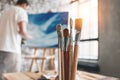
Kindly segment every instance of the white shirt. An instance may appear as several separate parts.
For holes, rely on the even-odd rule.
[[[19,29],[18,22],[23,21],[28,22],[28,18],[27,13],[23,8],[16,6],[12,6],[12,7],[4,12],[3,13],[0,17],[0,51],[5,51],[9,52],[16,53],[20,54],[21,52],[21,35],[19,33]]]

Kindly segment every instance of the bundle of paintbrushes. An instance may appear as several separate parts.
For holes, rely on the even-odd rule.
[[[59,77],[58,75],[58,80],[76,80],[77,62],[78,64],[78,46],[79,48],[78,42],[80,39],[81,30],[82,26],[82,19],[78,18],[80,19],[75,19],[75,32],[76,30],[75,37],[75,42],[73,46],[73,38],[72,34],[73,36],[72,32],[73,28],[73,22],[71,18],[70,21],[70,29],[66,28],[63,30],[62,29],[62,25],[58,24],[60,25],[57,25],[56,30],[57,28],[58,38],[58,73]]]

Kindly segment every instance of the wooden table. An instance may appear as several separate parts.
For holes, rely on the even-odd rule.
[[[20,73],[9,73],[3,74],[4,79],[7,80],[37,80],[43,75],[50,73],[50,74],[54,74],[53,72],[38,73],[28,72],[22,72]],[[120,80],[120,79],[106,76],[101,75],[92,73],[90,73],[82,71],[77,71],[77,79],[75,80]],[[56,80],[53,78],[49,79],[52,80]],[[56,74],[58,73],[55,73],[55,75]]]

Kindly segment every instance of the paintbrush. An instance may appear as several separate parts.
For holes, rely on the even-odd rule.
[[[69,53],[68,49],[69,39],[69,32],[67,28],[63,30],[64,42],[64,80],[69,80]]]
[[[62,60],[61,62],[62,58],[61,60],[62,56],[62,42],[63,44],[62,39],[62,35],[63,37],[62,33],[62,29],[61,24],[58,24],[56,27],[57,32],[58,36],[58,76],[59,74],[58,79],[61,80],[62,80],[62,74],[61,70],[62,71],[61,66]]]
[[[70,39],[69,44],[69,80],[71,80],[71,75],[72,63],[73,51],[73,38],[72,33],[73,21],[71,17],[70,19],[70,32],[69,41]]]
[[[76,31],[75,38],[74,51],[73,63],[72,66],[73,64],[72,69],[72,78],[70,79],[75,80],[76,80],[76,73],[77,69],[78,57],[78,46],[79,48],[78,43],[79,39],[80,41],[80,37],[82,26],[82,19],[80,18],[76,19],[75,20],[75,29]]]

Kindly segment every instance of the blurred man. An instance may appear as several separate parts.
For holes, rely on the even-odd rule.
[[[29,4],[27,0],[18,0],[16,3],[16,5],[11,7],[3,12],[1,16],[0,17],[0,80],[2,80],[2,75],[3,73],[12,72],[16,72],[20,71],[21,61],[21,41],[22,37],[25,38],[30,38],[30,35],[27,34],[27,30],[26,29],[28,21],[28,16],[26,11],[29,7]]]

